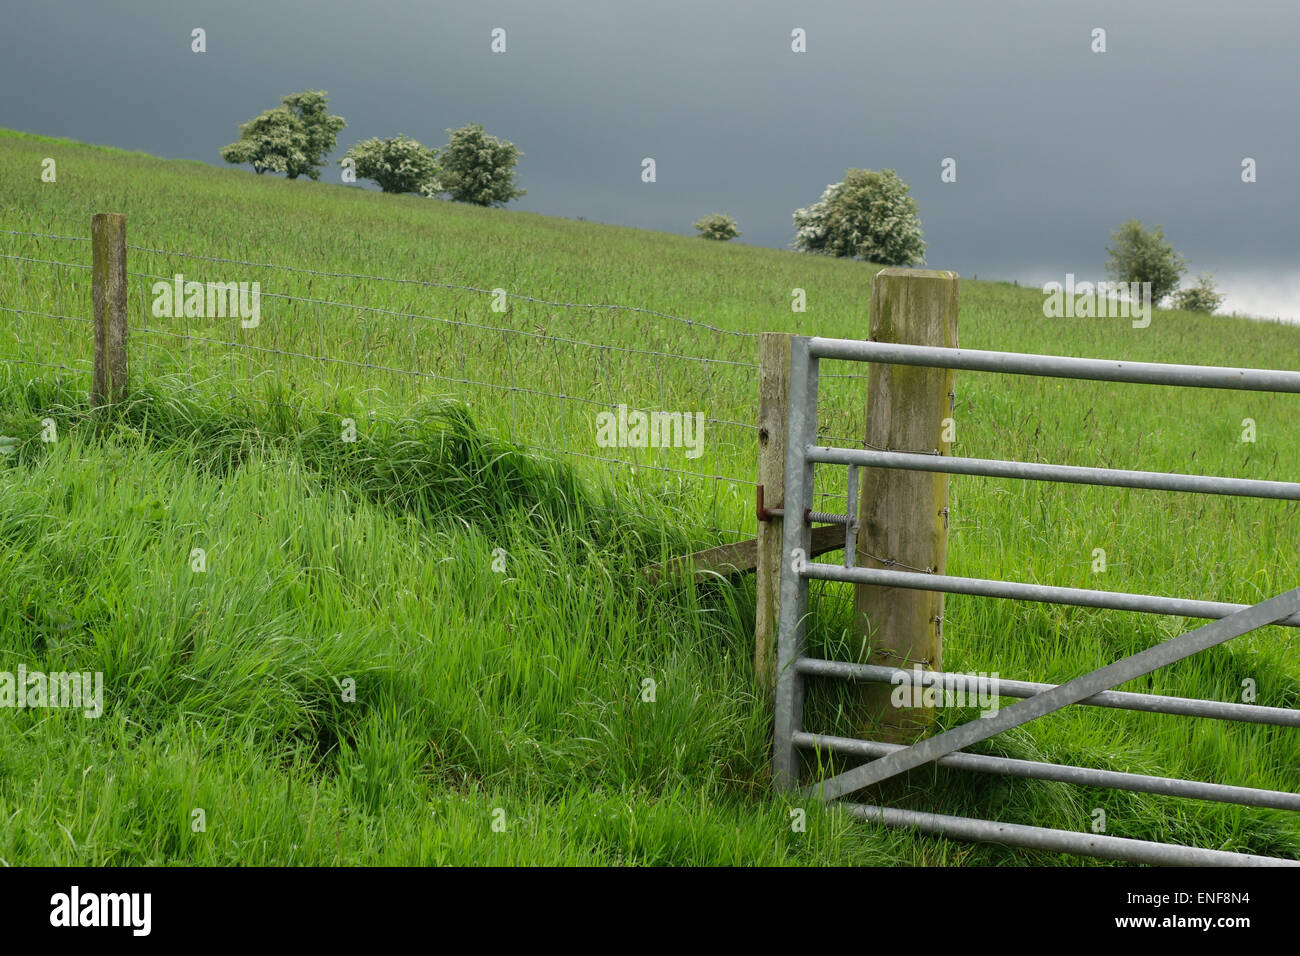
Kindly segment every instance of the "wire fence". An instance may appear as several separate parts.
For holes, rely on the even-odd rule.
[[[128,319],[133,382],[179,379],[188,390],[234,393],[248,400],[360,416],[399,413],[432,398],[454,398],[464,403],[480,423],[521,448],[570,460],[581,470],[639,482],[674,500],[708,501],[709,530],[726,540],[744,539],[757,533],[753,504],[757,454],[758,332],[731,329],[669,311],[632,305],[567,301],[526,290],[299,267],[128,243]],[[8,326],[0,357],[14,365],[89,381],[93,359],[90,237],[0,229],[0,309]],[[860,438],[866,375],[827,373],[824,441],[866,447]],[[193,289],[210,305],[213,286],[227,306],[237,301],[233,284],[256,317],[228,308],[185,307]],[[832,483],[818,490],[826,510],[842,509],[846,490]],[[633,435],[639,414],[663,426],[660,434]]]

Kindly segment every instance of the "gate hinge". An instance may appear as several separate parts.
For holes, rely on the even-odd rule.
[[[773,517],[784,517],[784,508],[779,506],[772,508],[765,507],[764,500],[764,484],[756,484],[756,515],[759,522],[768,522]]]

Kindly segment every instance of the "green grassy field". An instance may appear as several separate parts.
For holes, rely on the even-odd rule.
[[[132,400],[111,414],[89,414],[90,243],[0,234],[0,436],[18,439],[0,462],[0,670],[103,671],[105,715],[0,708],[0,862],[10,864],[1078,864],[1080,858],[953,842],[855,823],[844,812],[809,805],[807,832],[792,832],[788,802],[769,790],[770,719],[752,675],[754,584],[650,588],[635,572],[645,563],[753,532],[757,331],[865,337],[873,266],[786,252],[303,182],[0,131],[0,230],[87,237],[92,212],[125,211],[130,244],[208,259],[131,249]],[[1250,603],[1300,583],[1295,504],[953,477],[948,573]],[[955,455],[1292,480],[1300,470],[1300,404],[1294,397],[958,373]],[[928,769],[866,796],[875,802],[1086,831],[1101,807],[1113,835],[1300,858],[1300,819],[1282,812]],[[1286,729],[1074,707],[991,741],[982,752],[1298,792],[1300,736]],[[970,348],[1300,370],[1300,327],[1158,311],[1146,330],[1123,319],[1044,319],[1041,292],[1004,283],[962,282],[960,342]],[[945,614],[945,667],[1060,682],[1200,623],[951,596]],[[1263,705],[1300,707],[1300,645],[1291,629],[1268,628],[1159,672],[1127,689],[1236,701],[1249,677]],[[704,453],[598,448],[595,414],[613,405],[706,413]],[[152,316],[152,282],[181,272],[188,280],[261,282],[261,324]],[[865,368],[829,362],[819,415],[826,436],[861,434]],[[850,591],[827,585],[814,600],[812,642],[843,657]],[[846,731],[843,693],[814,682],[808,729]],[[826,467],[818,487],[834,495],[844,476]],[[39,181],[44,157],[57,159],[58,182]],[[807,312],[790,311],[794,288],[807,291]],[[1241,442],[1243,418],[1256,421],[1257,442]],[[1106,573],[1091,572],[1094,548],[1106,549]],[[944,711],[949,726],[973,714]]]

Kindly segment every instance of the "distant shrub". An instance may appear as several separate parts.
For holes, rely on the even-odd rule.
[[[353,145],[343,159],[352,159],[357,177],[375,181],[385,193],[435,193],[441,188],[438,179],[437,149],[427,147],[404,135],[388,138],[372,138]]]
[[[1209,314],[1217,310],[1226,296],[1218,292],[1211,273],[1201,273],[1195,285],[1178,291],[1173,294],[1175,307],[1182,310]]]
[[[441,154],[440,191],[448,192],[452,200],[486,206],[503,204],[524,195],[527,191],[514,187],[514,170],[518,159],[522,154],[514,144],[486,134],[480,124],[470,124],[457,130],[447,130],[451,138]]]
[[[849,169],[842,182],[829,185],[817,203],[795,211],[793,215],[796,232],[793,247],[801,251],[861,259],[886,265],[907,266],[923,263],[926,244],[923,240],[916,202],[909,194],[909,188],[892,169],[880,171]]]
[[[1113,245],[1106,248],[1109,255],[1106,272],[1115,280],[1122,282],[1149,282],[1151,286],[1151,301],[1157,304],[1176,289],[1186,269],[1185,261],[1164,238],[1161,226],[1148,231],[1137,219],[1130,219],[1112,232]]]
[[[234,164],[249,163],[259,175],[268,171],[283,173],[292,180],[303,174],[314,180],[318,180],[327,155],[335,148],[338,133],[346,124],[342,117],[328,114],[325,91],[307,91],[282,97],[282,105],[264,112],[258,117],[239,127],[240,140],[219,150],[222,160]]]
[[[722,213],[713,213],[693,223],[700,237],[713,240],[726,241],[739,236],[741,233],[735,220],[732,216]]]

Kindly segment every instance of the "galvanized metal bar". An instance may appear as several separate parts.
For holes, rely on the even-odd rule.
[[[1277,726],[1300,727],[1300,710],[1241,703],[1116,691],[1104,691],[1077,703],[1084,705],[1143,712],[1209,718]],[[1028,698],[1060,685],[1044,683],[983,677],[976,675],[926,670],[921,672],[925,679],[938,682],[940,687],[964,690],[967,695],[994,694],[1001,697]],[[821,676],[865,682],[892,683],[898,682],[916,686],[915,671],[887,666],[803,658],[796,665],[804,676]]]
[[[823,781],[810,790],[810,794],[829,800],[887,779],[1092,696],[1120,684],[1287,617],[1300,611],[1300,586],[1246,609],[1134,654],[1004,709],[988,719],[978,719],[919,742],[910,747]]]
[[[1290,482],[1061,465],[819,446],[807,448],[807,457],[815,462],[941,473],[1068,483],[1300,501],[1300,483]]]
[[[1115,789],[1197,799],[1255,807],[1300,811],[1300,794],[1294,793],[1187,780],[977,754],[952,753],[935,761],[940,766],[976,772],[1067,783],[1075,785]],[[877,758],[905,749],[906,745],[800,732],[795,735],[795,744],[802,749],[822,749],[860,757]]]
[[[1007,352],[987,351],[815,337],[808,341],[812,357],[1087,380],[1294,393],[1300,393],[1300,372],[1294,371],[1134,362]]]
[[[848,465],[846,512],[850,518],[846,526],[845,554],[844,565],[851,568],[855,566],[857,533],[859,525],[858,492],[858,467],[854,465]]]
[[[809,554],[811,546],[811,525],[798,518],[813,502],[813,464],[805,459],[804,450],[816,436],[818,363],[809,356],[808,337],[794,337],[791,341],[790,371],[788,388],[787,435],[784,487],[784,510],[789,519],[782,521],[782,554],[778,639],[777,682],[775,691],[773,781],[779,791],[792,791],[798,787],[799,755],[792,738],[801,728],[804,699],[804,680],[795,665],[804,652],[808,581],[791,566],[796,553]]]
[[[1201,619],[1221,619],[1245,609],[1248,605],[1117,592],[1061,587],[893,570],[844,566],[805,561],[800,566],[800,573],[809,578],[928,590],[1042,603],[1101,608]],[[1274,623],[1300,628],[1300,613]]]
[[[1300,866],[1300,861],[1167,844],[1141,840],[984,820],[859,804],[846,804],[848,811],[859,819],[893,826],[906,827],[941,836],[968,841],[987,842],[1094,857],[1157,865],[1184,866]]]

